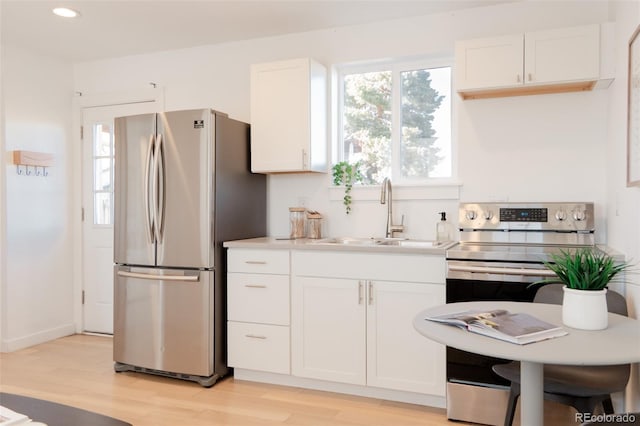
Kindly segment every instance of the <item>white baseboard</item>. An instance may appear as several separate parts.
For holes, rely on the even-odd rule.
[[[323,391],[347,394],[406,403],[441,408],[446,407],[446,398],[443,396],[438,396],[402,391],[332,382],[273,373],[262,372],[258,371],[234,368],[234,378],[238,380],[244,380],[303,388]]]
[[[35,345],[57,339],[58,338],[74,334],[76,329],[75,324],[71,323],[46,330],[43,330],[32,334],[11,339],[3,339],[0,345],[0,352],[11,352],[26,348]]]

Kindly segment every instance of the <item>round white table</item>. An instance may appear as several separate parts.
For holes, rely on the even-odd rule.
[[[562,325],[562,306],[537,303],[489,301],[491,302],[475,302],[453,303],[426,309],[416,316],[413,323],[415,328],[419,333],[432,340],[455,348],[478,354],[519,361],[521,362],[521,414],[522,424],[530,426],[543,426],[543,364],[586,365],[613,365],[640,362],[640,321],[616,314],[609,314],[608,329],[596,331],[587,331],[570,328]],[[569,334],[564,336],[524,345],[513,344],[467,331],[457,327],[426,320],[430,316],[449,314],[473,309],[482,310],[504,309],[512,313],[527,313],[552,324],[562,326]]]

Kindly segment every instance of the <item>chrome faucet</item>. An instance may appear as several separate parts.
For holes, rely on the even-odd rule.
[[[402,215],[401,225],[393,225],[392,202],[392,188],[391,181],[388,177],[383,180],[381,192],[380,204],[387,204],[387,218],[385,238],[393,238],[393,234],[396,232],[404,232],[404,215]]]

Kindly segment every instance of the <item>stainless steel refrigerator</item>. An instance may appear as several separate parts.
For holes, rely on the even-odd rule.
[[[115,119],[114,318],[114,358],[116,371],[137,371],[196,381],[204,386],[210,386],[227,373],[226,356],[226,262],[223,241],[266,235],[266,176],[249,172],[249,125],[212,110],[204,109],[120,117]]]

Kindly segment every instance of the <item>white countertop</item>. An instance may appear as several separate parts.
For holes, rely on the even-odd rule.
[[[224,242],[223,246],[229,248],[282,249],[338,251],[352,251],[378,253],[405,253],[439,255],[445,255],[446,250],[457,243],[454,241],[448,242],[436,247],[420,247],[402,246],[366,244],[330,244],[322,243],[326,238],[320,240],[308,239],[293,239],[273,237],[259,237],[249,239],[230,241]]]

